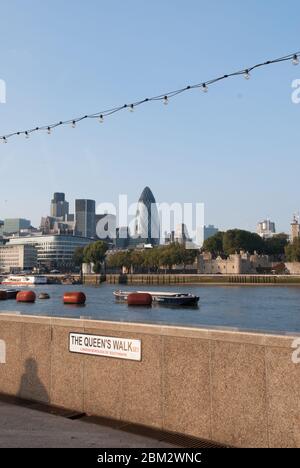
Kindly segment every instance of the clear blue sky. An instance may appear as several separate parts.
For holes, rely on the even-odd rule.
[[[83,122],[76,130],[63,127],[50,136],[46,134],[34,135],[29,140],[19,137],[0,147],[0,219],[7,217],[26,217],[38,224],[41,216],[49,213],[50,199],[54,191],[64,191],[72,205],[74,198],[94,198],[98,202],[116,202],[119,193],[127,193],[130,201],[136,201],[144,186],[149,185],[159,202],[204,202],[206,207],[206,223],[213,223],[224,229],[237,227],[254,230],[256,222],[268,216],[277,223],[278,230],[288,230],[292,214],[299,209],[299,128],[300,106],[291,103],[291,81],[300,77],[300,68],[286,63],[258,70],[249,82],[240,77],[214,86],[207,95],[197,90],[179,97],[166,106],[156,102],[141,107],[132,115],[128,112],[114,116],[101,125],[94,121]],[[7,82],[7,104],[0,104],[0,134],[92,112],[208,79],[265,60],[300,50],[298,1],[182,0],[51,0],[1,0],[0,61],[0,78]]]

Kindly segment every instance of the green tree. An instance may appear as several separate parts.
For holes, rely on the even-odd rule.
[[[77,247],[73,255],[73,263],[77,266],[81,267],[82,263],[84,263],[84,247]]]
[[[84,249],[84,255],[85,261],[92,263],[102,262],[105,258],[105,255],[108,249],[108,247],[106,243],[100,240],[87,245]]]
[[[300,260],[300,238],[296,238],[293,243],[288,244],[285,248],[285,254],[288,262],[299,262]]]
[[[123,264],[122,266],[126,268],[129,271],[133,264],[132,253],[132,251],[127,251],[123,253]]]
[[[134,250],[130,252],[130,260],[131,266],[133,270],[138,269],[142,267],[144,262],[144,251]]]
[[[104,261],[106,253],[108,249],[108,247],[106,243],[102,241],[97,241],[87,245],[84,249],[84,258],[85,262],[94,264],[94,269],[95,273],[96,273],[101,271],[101,263]]]
[[[229,255],[242,250],[252,253],[256,251],[261,254],[263,253],[269,255],[279,256],[284,254],[286,246],[288,242],[288,236],[282,232],[269,239],[264,240],[258,235],[244,230],[234,229],[223,232],[219,232],[215,235],[205,240],[202,249],[204,251],[209,252],[216,256],[219,255]]]
[[[285,248],[288,244],[288,235],[284,233],[280,233],[276,235],[275,234],[272,238],[266,239],[265,240],[264,253],[268,255],[280,256],[285,254]]]
[[[223,232],[219,232],[205,240],[203,245],[202,250],[203,251],[209,252],[217,256],[223,254],[223,238],[224,234]]]
[[[159,267],[160,252],[161,248],[160,247],[156,247],[152,249],[148,249],[143,252],[143,267],[148,269],[148,272],[150,272],[152,268],[155,271],[157,271]]]
[[[96,261],[93,265],[93,271],[96,275],[97,274],[101,273],[101,263],[97,261],[97,263]]]
[[[174,259],[172,255],[171,248],[170,250],[169,246],[163,246],[160,248],[159,257],[159,266],[171,269],[174,263]]]
[[[169,259],[170,263],[167,264],[171,267],[176,264],[180,264],[182,260],[182,252],[181,245],[178,243],[173,243],[166,246],[164,247],[165,251],[164,255]]]
[[[117,268],[121,269],[124,267],[128,269],[129,270],[132,266],[133,265],[132,252],[130,251],[119,251],[121,252],[116,252],[109,255],[107,259],[107,265],[112,268]]]
[[[186,265],[190,265],[194,264],[195,260],[197,256],[198,251],[194,249],[184,249],[182,260],[182,262],[184,266],[184,271],[186,267]]]
[[[173,243],[165,246],[162,246],[159,251],[159,265],[161,266],[168,267],[168,269],[172,269],[173,265],[179,264],[183,263],[183,251],[184,247],[177,243]]]
[[[107,265],[112,268],[122,268],[124,259],[124,255],[123,252],[116,252],[109,254],[107,257]]]
[[[259,253],[263,253],[264,249],[264,242],[262,238],[257,234],[249,232],[244,230],[234,229],[225,232],[223,238],[223,251],[226,256],[243,250],[253,254],[255,250]]]

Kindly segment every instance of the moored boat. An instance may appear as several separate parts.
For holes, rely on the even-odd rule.
[[[139,294],[144,293],[151,295],[153,303],[157,303],[161,305],[176,306],[195,306],[198,304],[200,297],[192,294],[186,293],[173,292],[141,291],[124,291],[118,290],[114,291],[114,295],[117,300],[127,302],[128,296],[133,293]]]
[[[5,290],[0,290],[0,301],[6,300],[7,298],[7,294]]]
[[[30,276],[22,275],[11,275],[2,280],[2,284],[6,285],[7,284],[22,286],[28,286],[39,284],[47,284],[47,277],[45,276],[40,276],[28,275]]]
[[[15,289],[1,289],[1,290],[6,292],[7,298],[8,299],[16,299],[17,293],[18,295],[19,290]]]
[[[43,293],[43,292],[39,294],[38,299],[47,300],[45,299],[50,299],[50,295],[47,293]]]
[[[158,296],[154,298],[153,297],[153,301],[162,305],[175,306],[197,306],[200,298],[197,296],[190,294],[178,294],[175,296]]]

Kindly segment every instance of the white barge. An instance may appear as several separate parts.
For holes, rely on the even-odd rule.
[[[47,284],[47,277],[45,276],[33,276],[21,275],[11,275],[2,280],[2,285],[6,285],[29,286],[41,284]]]

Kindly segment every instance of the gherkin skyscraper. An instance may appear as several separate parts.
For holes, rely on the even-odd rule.
[[[145,187],[139,199],[138,204],[136,215],[135,233],[135,237],[142,239],[146,243],[154,245],[158,245],[160,241],[159,217],[156,202],[152,192],[149,187]]]

